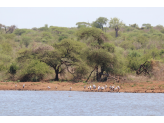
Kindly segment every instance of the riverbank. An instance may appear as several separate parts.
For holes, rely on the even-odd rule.
[[[111,85],[120,86],[120,88],[119,92],[137,93],[164,93],[164,82],[162,81],[155,81],[137,82],[126,82],[122,83],[104,82],[94,82],[86,83],[80,82],[76,83],[68,82],[60,82],[54,81],[52,82],[0,82],[0,90],[36,90],[40,91],[44,90],[51,91],[70,91],[70,86],[71,88],[72,86],[71,91],[76,91],[95,92],[93,91],[97,92],[98,91],[97,88],[95,89],[96,90],[90,89],[92,90],[88,89],[88,86],[95,84],[97,86],[95,87],[102,86],[104,86],[104,88],[106,84],[109,87],[105,90],[102,90],[102,92],[110,92],[109,86]],[[25,84],[24,88],[23,89],[23,84]],[[117,90],[113,92],[118,92]],[[86,86],[85,90],[84,87],[84,86]],[[49,86],[50,88],[47,87]]]

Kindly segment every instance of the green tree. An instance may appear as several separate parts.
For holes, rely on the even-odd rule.
[[[55,70],[55,74],[56,74],[55,80],[58,81],[59,79],[58,75],[63,72],[62,65],[64,65],[68,71],[69,72],[73,75],[74,73],[71,72],[68,68],[72,66],[77,66],[77,63],[81,61],[80,56],[81,51],[84,46],[85,48],[85,44],[80,42],[75,41],[70,39],[63,39],[62,41],[53,45],[55,49],[50,51],[51,50],[45,50],[43,53],[43,50],[37,52],[37,58],[41,60],[40,61],[44,62]]]
[[[96,19],[97,20],[93,22],[92,25],[94,27],[99,28],[103,30],[103,26],[107,24],[108,20],[107,18],[103,17],[98,17],[100,18]]]
[[[152,28],[151,24],[147,23],[148,24],[142,24],[143,27],[147,29],[151,29]]]
[[[23,35],[21,34],[26,33],[26,30],[24,29],[17,29],[13,32],[17,35]]]
[[[77,28],[85,27],[89,27],[90,25],[90,23],[84,22],[78,22],[75,24],[79,27]]]
[[[24,36],[22,39],[22,41],[27,48],[30,43],[31,41],[31,38],[27,36]]]
[[[119,21],[121,20],[115,17],[113,19],[112,17],[110,21],[109,22],[109,28],[114,28],[116,33],[116,37],[118,37],[118,31],[119,31],[121,27],[125,25],[122,21]]]

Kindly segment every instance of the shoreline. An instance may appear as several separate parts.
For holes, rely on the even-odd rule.
[[[92,90],[88,89],[88,86],[95,84],[97,86],[95,87],[102,86],[100,87],[107,85],[107,89],[105,90],[99,91],[100,92],[118,93],[164,93],[164,83],[163,81],[157,82],[158,81],[154,81],[148,82],[150,81],[144,82],[126,82],[122,83],[110,82],[94,82],[86,83],[80,82],[76,83],[68,82],[62,82],[54,81],[52,82],[0,82],[0,90],[4,91],[8,90],[25,91],[74,91],[89,92],[98,92],[98,90],[97,87],[95,90],[91,89]],[[111,85],[120,86],[120,90],[119,91],[115,90],[116,91],[110,91],[109,86]],[[24,88],[23,89],[23,84],[25,84]],[[70,90],[70,87],[72,87],[72,89]],[[86,86],[85,90],[84,87],[84,86]],[[47,87],[49,86],[50,88]],[[56,88],[57,86],[57,90]]]

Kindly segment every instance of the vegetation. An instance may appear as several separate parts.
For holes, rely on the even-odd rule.
[[[102,75],[108,74],[113,76],[125,76],[129,74],[135,74],[136,70],[138,70],[141,64],[151,60],[157,60],[164,63],[164,28],[161,24],[154,27],[147,23],[142,24],[141,28],[136,24],[130,24],[127,27],[119,18],[114,18],[108,19],[104,17],[98,17],[95,21],[91,23],[85,22],[76,22],[77,28],[68,28],[64,27],[48,26],[46,23],[43,27],[37,28],[35,27],[31,29],[18,29],[15,25],[7,26],[0,24],[0,81],[10,80],[17,81],[40,81],[46,79],[59,81],[60,80],[64,80],[83,81],[84,83],[89,80],[103,81],[104,79]],[[109,24],[109,27],[106,26]]]

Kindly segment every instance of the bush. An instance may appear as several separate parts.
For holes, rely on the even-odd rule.
[[[3,37],[5,37],[5,39],[14,39],[15,35],[13,34],[3,34]]]
[[[47,73],[51,73],[50,69],[49,71],[49,66],[46,65],[46,63],[41,62],[37,60],[32,60],[31,62],[27,64],[27,63],[22,72],[22,74],[20,78],[21,81],[38,81],[42,80]]]
[[[14,63],[13,62],[10,66],[9,73],[13,75],[15,75],[18,68],[18,66]]]
[[[22,41],[27,48],[30,43],[31,41],[31,38],[26,36],[25,35],[22,39]]]
[[[164,33],[164,29],[163,29],[159,32]]]
[[[19,35],[23,35],[21,34],[26,33],[26,30],[25,29],[16,29],[14,32],[14,34]]]

